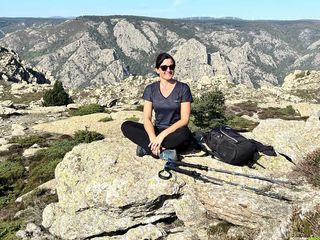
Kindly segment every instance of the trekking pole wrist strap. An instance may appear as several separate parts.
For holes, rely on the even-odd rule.
[[[172,177],[172,173],[166,169],[165,168],[163,169],[162,170],[158,172],[158,177],[164,180],[167,180],[171,178]]]

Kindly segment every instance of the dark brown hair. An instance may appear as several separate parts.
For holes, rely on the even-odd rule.
[[[175,65],[175,61],[171,55],[167,53],[161,53],[157,56],[156,60],[156,64],[155,67],[158,68],[159,68],[162,63],[165,59],[171,59],[173,62],[174,67]]]

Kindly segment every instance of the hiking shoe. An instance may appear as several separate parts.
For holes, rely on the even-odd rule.
[[[136,156],[142,157],[146,155],[147,155],[147,153],[144,148],[140,147],[142,146],[137,146],[136,151]]]
[[[163,151],[162,151],[159,156],[160,158],[161,159],[166,161],[170,160],[169,159],[174,161],[178,161],[177,153],[175,149],[167,149]]]

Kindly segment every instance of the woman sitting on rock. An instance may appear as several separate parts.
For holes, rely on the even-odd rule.
[[[124,135],[137,145],[137,156],[151,155],[156,158],[160,158],[166,160],[170,159],[177,160],[176,149],[181,149],[187,146],[192,136],[188,126],[191,109],[191,102],[193,101],[190,89],[188,85],[174,79],[173,78],[175,66],[175,61],[172,56],[166,53],[160,53],[156,60],[155,71],[159,77],[159,81],[150,84],[145,87],[143,95],[144,102],[143,117],[143,124],[131,121],[127,121],[122,124],[121,128]],[[152,123],[152,113],[154,109],[155,115],[155,124]]]

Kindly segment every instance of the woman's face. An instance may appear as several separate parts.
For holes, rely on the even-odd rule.
[[[162,79],[167,80],[167,81],[172,79],[174,74],[174,64],[171,58],[167,59],[165,59],[161,64],[159,68],[156,68],[156,71],[159,75],[160,79]]]

